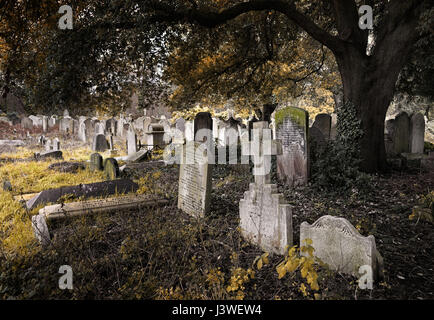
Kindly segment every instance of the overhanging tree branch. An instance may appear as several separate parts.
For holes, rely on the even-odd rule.
[[[316,24],[308,17],[297,10],[294,3],[280,0],[252,0],[247,2],[243,2],[218,12],[194,8],[175,8],[169,4],[158,1],[147,1],[146,6],[157,13],[155,17],[160,17],[162,21],[170,22],[183,21],[193,23],[197,23],[205,27],[212,28],[223,24],[243,14],[254,11],[274,10],[283,14],[303,29],[316,40],[327,47],[334,52],[339,52],[342,48],[342,41],[338,38],[331,35]]]

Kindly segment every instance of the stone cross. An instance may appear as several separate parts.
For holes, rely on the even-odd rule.
[[[271,182],[271,155],[278,155],[282,154],[282,148],[280,140],[272,140],[272,136],[271,131],[268,127],[268,123],[265,121],[260,121],[253,123],[253,137],[252,141],[242,143],[242,156],[252,156],[254,165],[253,173],[255,177],[255,183],[259,185],[270,184]]]

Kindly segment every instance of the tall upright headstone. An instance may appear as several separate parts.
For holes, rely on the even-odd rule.
[[[209,211],[212,182],[211,178],[213,165],[208,160],[209,155],[207,151],[201,148],[202,144],[194,141],[187,141],[186,144],[181,146],[181,161],[179,177],[178,200],[178,208],[195,217],[203,217]]]
[[[205,142],[203,141],[211,142],[213,138],[212,132],[213,126],[213,122],[211,114],[208,112],[201,112],[196,115],[194,122],[194,137],[195,141],[200,142]]]
[[[407,113],[403,112],[396,116],[394,122],[393,139],[392,137],[394,148],[394,153],[398,155],[402,153],[408,153],[410,145],[410,139],[409,135],[410,131],[410,119]]]
[[[127,133],[127,143],[128,155],[130,155],[134,154],[138,151],[137,136],[132,126],[130,126]]]
[[[194,125],[193,121],[186,121],[185,124],[185,137],[186,141],[194,141]]]
[[[244,193],[244,198],[240,200],[239,208],[241,233],[248,241],[261,247],[264,251],[283,254],[287,246],[292,246],[293,241],[292,220],[292,210],[290,205],[285,203],[283,195],[278,193],[276,184],[271,184],[271,156],[280,154],[282,150],[279,141],[272,140],[272,134],[267,121],[255,122],[253,126],[253,141],[242,145],[242,154],[253,156],[255,182],[250,184],[249,190]]]
[[[47,132],[48,128],[48,118],[47,116],[43,116],[42,119],[42,124],[43,132]]]
[[[321,132],[326,141],[330,139],[330,137],[332,118],[330,115],[322,113],[323,114],[319,114],[315,117],[315,121],[312,126],[318,128]]]
[[[108,143],[106,138],[103,134],[99,134],[94,136],[92,144],[92,151],[103,152],[107,150],[109,148]]]
[[[423,153],[424,151],[424,147],[425,125],[425,121],[424,117],[421,113],[417,113],[412,115],[410,125],[410,152],[413,153]]]
[[[287,107],[276,112],[276,134],[282,145],[282,154],[277,156],[277,171],[279,180],[290,186],[306,185],[309,177],[309,158],[308,131],[309,115],[305,110],[293,107]]]

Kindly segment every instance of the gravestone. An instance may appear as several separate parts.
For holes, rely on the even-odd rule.
[[[425,123],[424,116],[420,113],[416,113],[411,117],[410,128],[410,152],[413,153],[423,153],[424,151],[424,143],[425,127]]]
[[[193,141],[189,141],[184,145],[180,146],[181,150],[181,160],[179,178],[178,201],[178,208],[190,215],[196,217],[202,217],[209,212],[212,183],[212,173],[213,165],[209,163],[207,152],[199,147],[201,144]]]
[[[44,216],[37,214],[39,215],[36,215],[32,216],[32,226],[35,236],[40,243],[44,246],[47,246],[50,242],[51,240],[49,230],[45,219]]]
[[[57,151],[52,150],[48,150],[40,153],[35,153],[35,157],[34,155],[36,161],[41,161],[52,158],[55,159],[63,159],[63,155],[62,151],[57,150]]]
[[[108,143],[104,135],[102,134],[97,134],[99,135],[95,135],[92,144],[92,151],[103,152],[107,150],[109,148]]]
[[[53,189],[45,190],[39,193],[28,201],[26,205],[27,209],[31,210],[39,205],[43,203],[56,203],[62,196],[71,194],[78,198],[81,197],[87,198],[104,196],[109,195],[133,192],[138,191],[138,185],[134,182],[128,179],[120,179],[118,180],[113,180],[102,182],[87,184],[82,184],[75,186],[71,186]]]
[[[57,123],[57,117],[53,115],[53,116],[50,117],[48,121],[48,125],[50,128],[55,126]]]
[[[281,153],[281,146],[279,142],[271,139],[272,135],[271,131],[268,127],[268,122],[264,121],[260,121],[253,124],[253,141],[242,145],[242,154],[245,155],[253,156],[255,182],[249,185],[249,190],[244,193],[244,197],[240,201],[239,205],[241,233],[246,240],[261,247],[265,251],[280,254],[284,254],[286,246],[292,246],[293,241],[292,222],[292,210],[290,205],[285,203],[283,195],[278,193],[276,184],[271,184],[271,155],[277,155]]]
[[[313,127],[318,128],[321,132],[323,136],[326,141],[330,139],[330,135],[332,118],[330,115],[326,114],[318,114],[315,118],[315,120],[313,124]]]
[[[107,132],[107,133],[111,134],[116,135],[117,131],[117,123],[116,119],[112,118],[111,118],[107,120],[106,119],[105,128]]]
[[[194,125],[193,121],[186,121],[185,124],[185,131],[184,133],[186,141],[194,141]]]
[[[287,107],[276,112],[276,135],[282,144],[282,154],[277,156],[277,171],[279,180],[283,181],[287,185],[291,186],[306,185],[309,177],[309,160],[308,131],[309,115],[305,110],[293,107]]]
[[[25,118],[22,118],[21,122],[21,126],[26,129],[31,129],[33,128],[33,124],[32,120],[27,117],[23,117]]]
[[[135,154],[138,150],[137,140],[137,136],[132,126],[130,126],[127,132],[127,147],[128,155],[130,155]]]
[[[66,108],[63,113],[63,117],[69,117],[70,115],[68,110]]]
[[[393,144],[393,153],[397,155],[404,153],[409,153],[409,146],[410,142],[409,138],[410,126],[410,120],[407,113],[403,112],[395,117],[393,124],[394,125],[393,132],[393,138],[392,136]]]
[[[146,140],[147,138],[146,144],[151,147],[156,148],[163,148],[165,145],[164,137],[165,133],[163,125],[155,123],[152,123],[149,127],[150,131],[146,132]]]
[[[42,118],[38,117],[39,116],[30,115],[29,118],[33,123],[33,127],[38,127],[42,126]]]
[[[213,122],[211,114],[208,112],[201,112],[196,115],[194,122],[194,140],[198,142],[203,142],[205,141],[210,142],[210,138],[212,141],[212,136]],[[200,129],[201,131],[200,133],[199,131]]]
[[[42,124],[43,132],[47,132],[48,128],[48,118],[47,116],[43,116],[42,119]]]
[[[71,134],[72,134],[75,132],[74,125],[74,120],[70,117],[69,116],[61,119],[59,123],[59,128],[60,132]]]
[[[127,213],[126,209],[135,208],[150,208],[165,205],[169,202],[167,199],[157,199],[148,195],[141,194],[141,195],[133,194],[135,195],[128,195],[119,197],[91,200],[76,202],[47,206],[39,210],[39,216],[46,221],[61,219],[89,214],[116,212],[122,211]]]
[[[102,171],[103,169],[103,160],[102,156],[98,153],[93,153],[90,158],[90,163],[89,167],[91,171]]]
[[[55,138],[52,143],[52,150],[57,151],[61,150],[60,149],[60,142],[58,138]]]
[[[359,270],[360,266],[370,266],[374,280],[382,275],[382,259],[377,250],[374,236],[371,235],[367,237],[362,236],[351,224],[347,219],[327,215],[320,218],[311,225],[306,222],[302,223],[300,229],[300,244],[302,245],[306,239],[312,240],[312,246],[314,249],[313,255],[319,258],[333,270],[360,277]]]
[[[176,120],[175,124],[175,128],[181,132],[184,133],[185,129],[185,119],[181,118],[180,118]]]
[[[325,148],[327,142],[326,139],[320,129],[317,128],[312,126],[308,131],[309,141],[316,148]]]
[[[52,143],[51,139],[48,139],[45,144],[45,151],[49,151],[52,150]]]
[[[119,167],[117,161],[113,158],[109,158],[104,161],[104,172],[107,180],[114,180],[118,178],[120,174],[119,169]]]

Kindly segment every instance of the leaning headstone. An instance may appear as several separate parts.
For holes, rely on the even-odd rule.
[[[98,153],[93,153],[90,158],[90,165],[89,167],[91,171],[102,171],[103,169],[103,160],[102,156]]]
[[[332,270],[360,277],[359,268],[363,266],[368,266],[372,272],[373,280],[382,275],[382,259],[376,248],[375,239],[372,235],[365,237],[359,234],[349,221],[345,219],[327,215],[320,218],[311,225],[306,222],[302,223],[300,229],[300,243],[302,246],[306,239],[311,239],[314,250],[313,254],[327,264]]]
[[[425,125],[425,121],[424,116],[420,113],[416,113],[411,117],[410,128],[410,152],[413,153],[423,153],[424,151],[424,145]]]
[[[408,153],[409,151],[409,147],[410,139],[409,141],[410,124],[410,120],[407,113],[403,112],[396,116],[393,123],[394,125],[393,135],[392,139],[394,148],[393,149],[395,154]]]
[[[63,159],[63,155],[62,151],[58,151],[50,150],[48,151],[43,152],[39,153],[35,153],[35,159],[38,161],[49,159],[51,158],[56,159]]]
[[[104,161],[104,172],[107,180],[114,180],[118,178],[120,174],[119,169],[119,167],[117,161],[113,158],[109,158]]]
[[[287,185],[291,186],[306,185],[309,177],[309,161],[308,132],[309,115],[305,110],[293,107],[287,107],[276,112],[276,138],[281,140],[282,148],[282,154],[277,156],[277,171],[279,180],[283,181]]]
[[[292,246],[293,241],[292,220],[292,210],[290,205],[285,203],[283,195],[278,193],[276,184],[271,184],[271,155],[276,155],[281,153],[281,145],[277,141],[273,141],[271,131],[268,127],[268,122],[264,121],[254,123],[253,137],[253,141],[247,144],[243,144],[243,155],[248,155],[253,156],[255,181],[249,185],[249,190],[244,193],[244,198],[240,200],[239,207],[241,232],[244,238],[268,252],[283,254],[287,246]]]
[[[143,150],[140,150],[136,153],[128,156],[123,160],[126,162],[139,162],[152,159],[151,158],[151,153],[150,151],[146,149],[141,149]]]
[[[39,205],[43,203],[56,203],[62,196],[71,194],[78,198],[79,197],[89,198],[109,195],[133,192],[138,191],[138,185],[134,182],[128,179],[120,179],[118,180],[113,180],[89,184],[82,184],[75,186],[63,187],[61,188],[45,190],[39,193],[28,201],[26,205],[29,210],[31,210]]]
[[[92,151],[103,152],[107,150],[109,148],[108,143],[104,135],[102,134],[97,134],[99,135],[95,135],[93,140],[92,147]]]
[[[330,115],[326,114],[322,113],[324,114],[319,114],[315,117],[315,121],[312,126],[318,128],[321,132],[326,141],[330,139],[331,126],[332,118]]]
[[[203,217],[209,211],[212,182],[212,171],[213,165],[208,162],[208,156],[206,151],[198,147],[202,144],[193,141],[189,141],[185,145],[181,146],[182,149],[180,170],[179,177],[178,200],[178,208],[190,215],[196,217]]]

